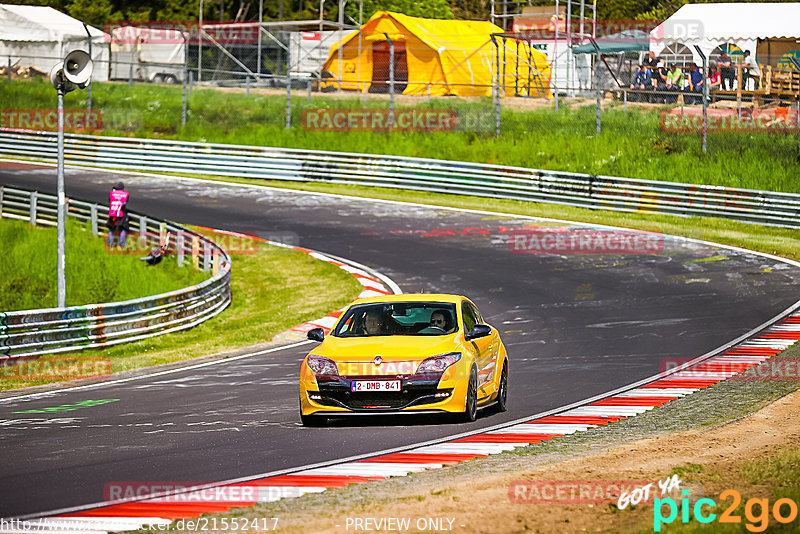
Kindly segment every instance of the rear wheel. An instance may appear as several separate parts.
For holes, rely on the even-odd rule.
[[[477,418],[477,372],[475,367],[471,368],[465,402],[465,409],[460,418],[465,422],[474,422]]]

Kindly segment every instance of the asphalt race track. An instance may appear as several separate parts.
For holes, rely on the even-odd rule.
[[[405,292],[449,292],[470,295],[489,322],[501,330],[510,355],[509,412],[483,415],[476,423],[459,425],[418,418],[336,420],[329,428],[304,428],[299,423],[297,371],[308,345],[198,369],[85,390],[57,392],[46,397],[0,402],[0,445],[4,458],[0,481],[0,517],[25,515],[104,501],[106,484],[123,481],[210,482],[257,474],[398,447],[513,420],[593,396],[658,373],[664,358],[694,358],[749,331],[795,302],[800,270],[772,259],[716,247],[666,239],[655,254],[534,254],[513,252],[508,236],[531,220],[280,190],[149,176],[123,176],[132,210],[181,222],[267,236],[295,235],[296,244],[363,263],[393,278]],[[109,172],[66,169],[66,195],[106,203],[108,189],[121,178]],[[29,167],[0,162],[0,184],[55,192],[55,167]],[[30,410],[101,399],[115,399],[104,404],[61,413],[37,413]]]

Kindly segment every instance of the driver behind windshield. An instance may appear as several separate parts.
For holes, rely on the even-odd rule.
[[[431,314],[430,325],[431,327],[438,328],[442,330],[446,330],[446,321],[445,317],[444,312],[440,311],[435,311]]]
[[[365,334],[370,335],[380,335],[382,332],[382,320],[381,313],[377,310],[368,310],[365,316],[364,323],[364,328]]]

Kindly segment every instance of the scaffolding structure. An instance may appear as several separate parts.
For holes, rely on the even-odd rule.
[[[251,78],[258,83],[274,74],[262,72],[263,60],[267,51],[277,51],[277,64],[286,63],[286,76],[298,71],[299,67],[312,54],[318,56],[331,46],[325,46],[325,35],[334,32],[337,39],[341,39],[345,32],[359,29],[363,22],[363,0],[357,0],[359,4],[359,20],[351,24],[344,22],[344,9],[348,0],[335,0],[338,4],[338,21],[331,21],[324,18],[325,0],[319,0],[319,18],[312,20],[263,22],[263,0],[259,1],[258,22],[203,23],[203,10],[204,0],[200,0],[200,7],[198,20],[199,36],[197,59],[197,82],[203,82],[203,45],[209,45],[218,51],[217,66],[213,71],[216,75],[220,73],[237,74],[245,77],[247,81]],[[256,43],[245,46],[238,46],[237,54],[230,50],[227,45],[218,41],[214,35],[227,29],[244,30],[250,29],[256,34]],[[290,35],[302,32],[319,32],[319,42],[315,50],[292,50]],[[236,72],[221,67],[223,60],[235,66]]]
[[[506,40],[513,39],[530,47],[546,51],[550,65],[550,89],[557,99],[560,92],[570,96],[576,94],[577,90],[586,89],[584,72],[589,66],[577,65],[573,47],[588,43],[597,37],[597,0],[556,0],[552,6],[533,6],[530,0],[490,0],[491,21],[505,30],[499,36]],[[504,73],[511,67],[504,64],[501,67]],[[513,64],[516,68],[517,62],[516,58]]]

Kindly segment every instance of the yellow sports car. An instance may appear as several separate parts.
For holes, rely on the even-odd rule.
[[[494,404],[499,411],[506,411],[508,364],[506,350],[496,329],[486,324],[476,306],[464,296],[440,294],[403,294],[356,300],[344,311],[328,336],[319,328],[308,331],[308,339],[323,342],[311,351],[302,362],[300,377],[300,406],[302,423],[307,426],[325,425],[328,417],[355,414],[406,413],[450,413],[465,421],[475,421],[478,408]]]

